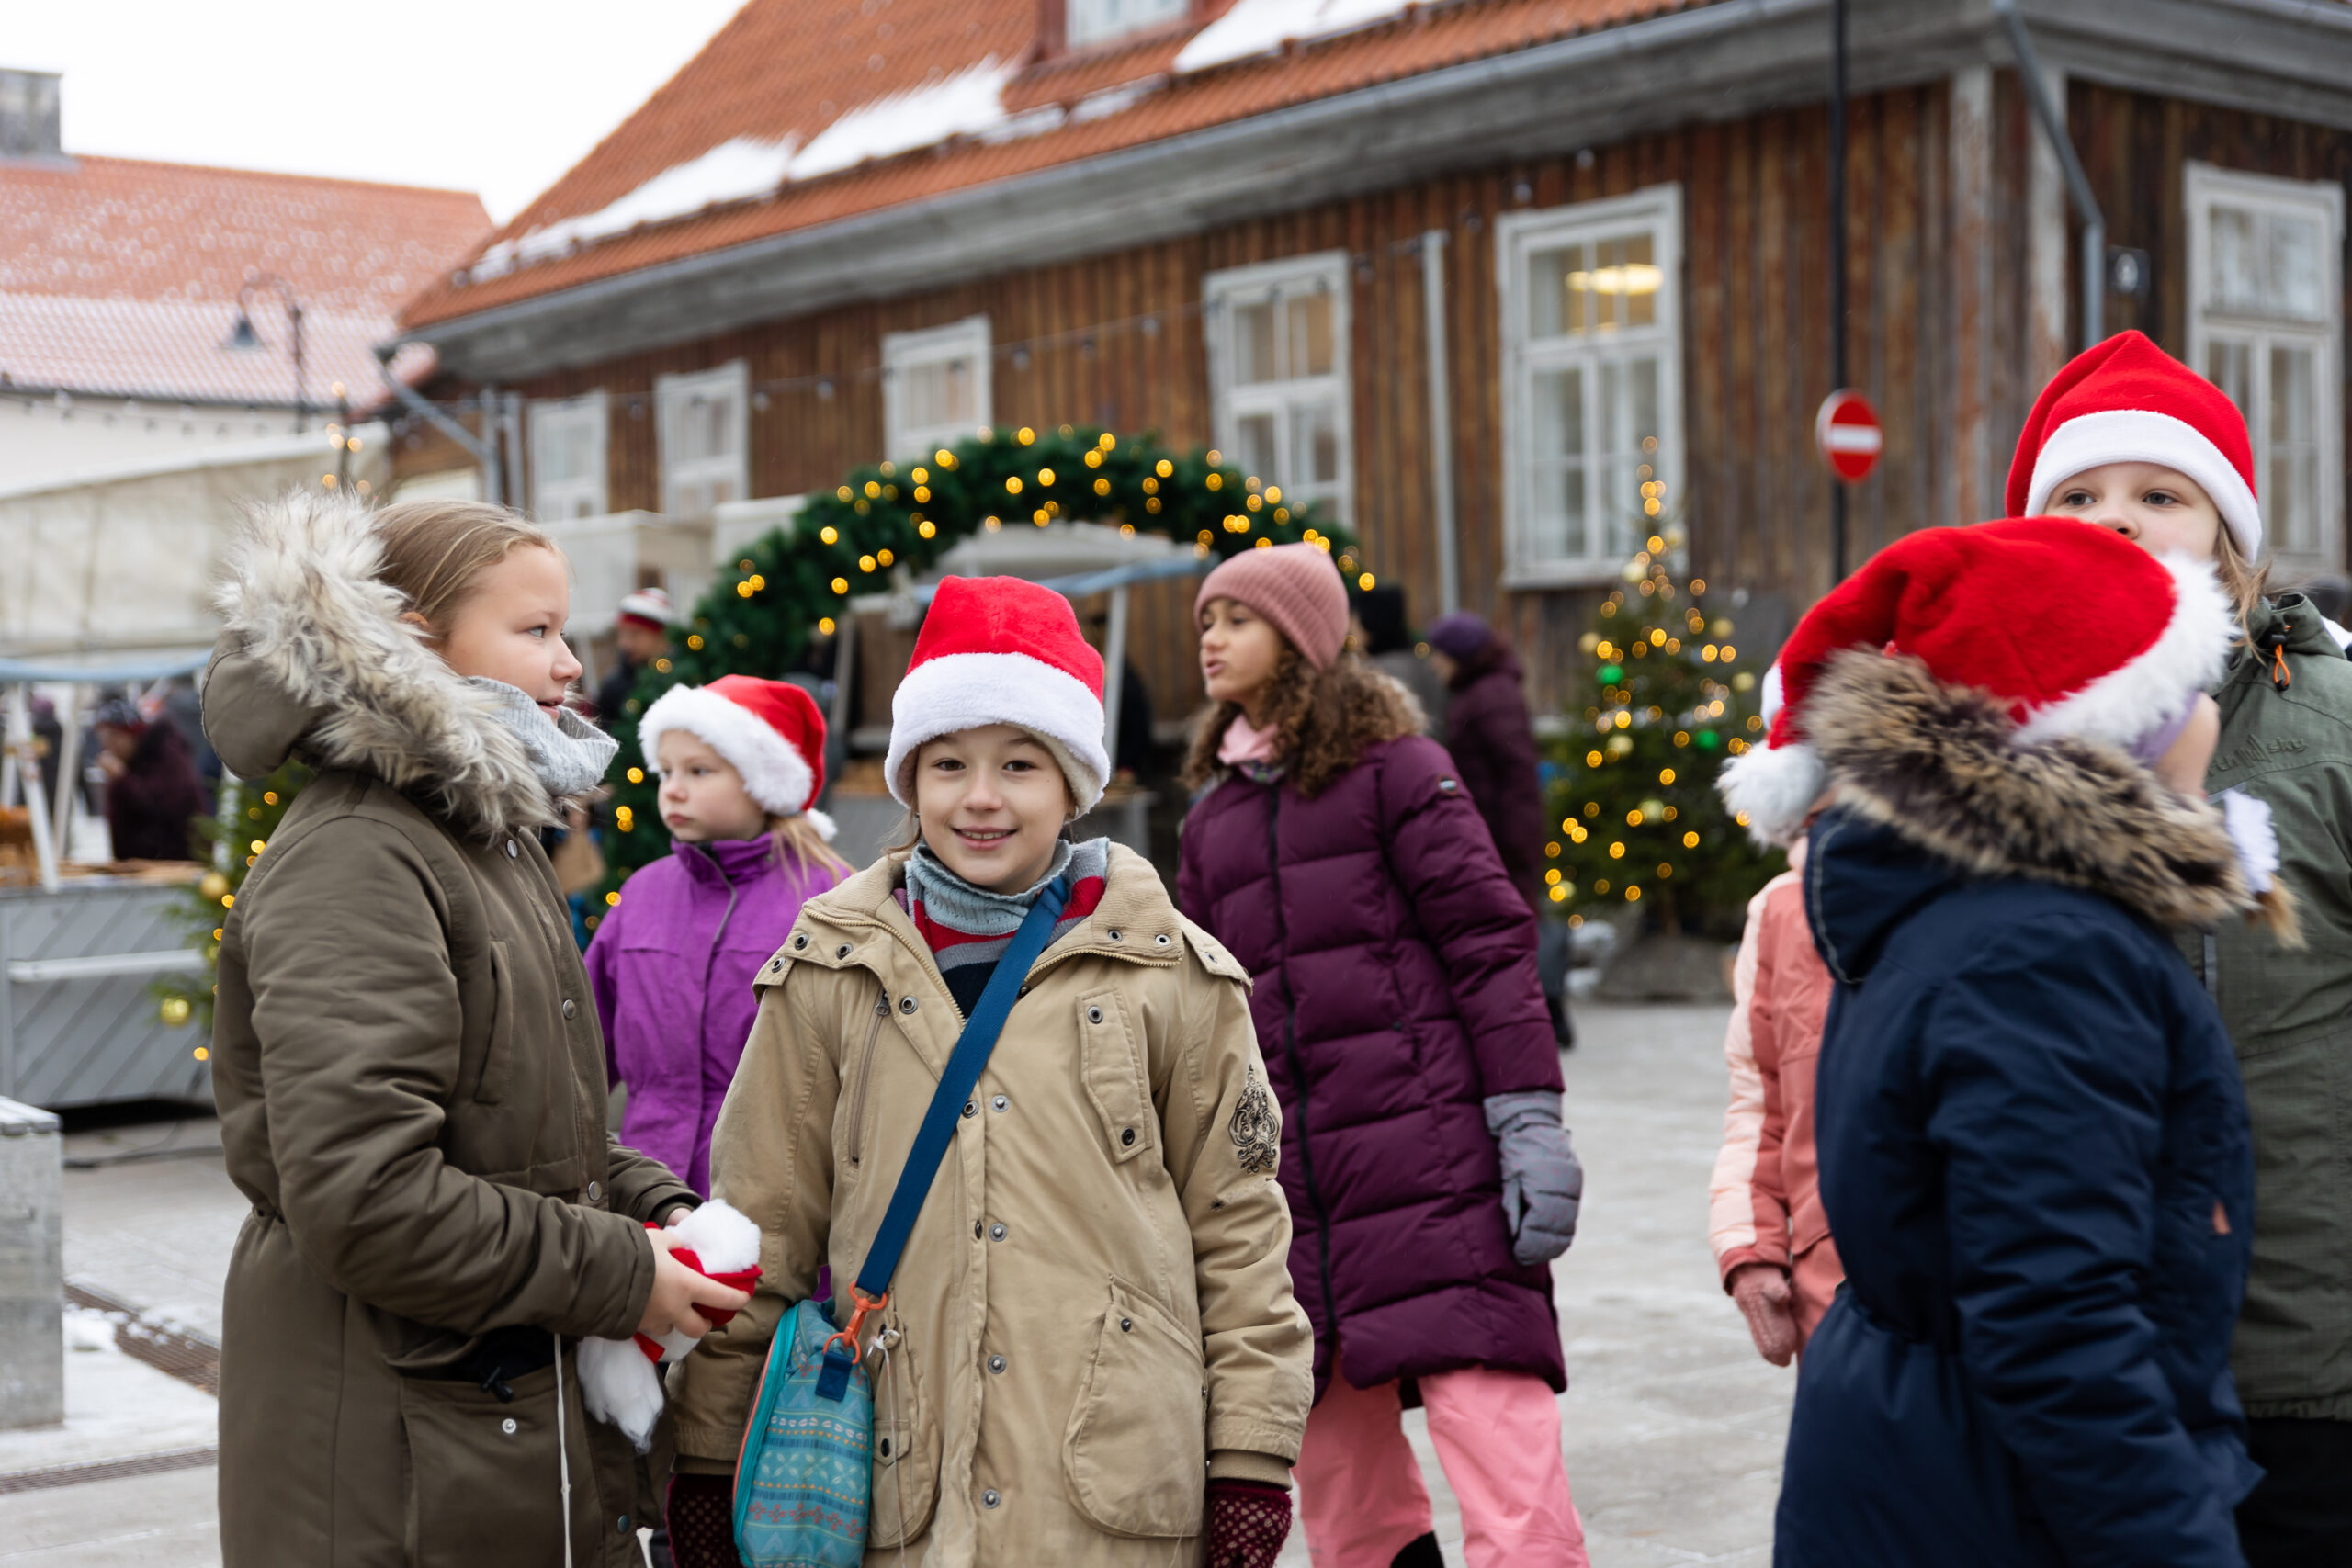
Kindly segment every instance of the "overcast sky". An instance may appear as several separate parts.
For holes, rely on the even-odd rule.
[[[743,0],[406,0],[399,6],[327,5],[303,0],[6,0],[0,66],[62,72],[63,144],[74,152],[444,186],[479,192],[493,219],[503,221],[560,175],[697,51]]]

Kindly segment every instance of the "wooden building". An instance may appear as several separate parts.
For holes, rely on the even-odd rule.
[[[1747,599],[1756,636],[1769,641],[1832,581],[1827,476],[1813,454],[1812,418],[1829,386],[1828,0],[752,0],[690,64],[480,254],[409,303],[403,330],[439,353],[447,398],[493,386],[524,398],[525,497],[544,513],[698,513],[831,485],[854,464],[915,453],[975,426],[1089,423],[1219,446],[1289,491],[1336,506],[1421,621],[1455,604],[1484,612],[1521,642],[1540,692],[1554,686],[1592,598],[1648,532],[1644,501],[1688,525],[1693,570]],[[2019,7],[2116,245],[2146,253],[2138,293],[2109,293],[2108,329],[2137,325],[2215,375],[2248,407],[2280,563],[2304,572],[2345,565],[2345,184],[2352,175],[2352,5],[2337,0],[2023,0]],[[2009,449],[2037,388],[2080,342],[2078,216],[1990,0],[1852,0],[1847,180],[1849,380],[1873,398],[1888,431],[1884,461],[1850,497],[1850,561],[1910,527],[1998,515]],[[1145,605],[1138,630],[1158,708],[1180,713],[1193,698],[1183,592]]]

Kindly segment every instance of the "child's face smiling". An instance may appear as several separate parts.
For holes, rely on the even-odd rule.
[[[2157,557],[2182,552],[2198,560],[2215,559],[2222,521],[2217,508],[2202,488],[2179,471],[2148,462],[2123,462],[2100,466],[2070,478],[2053,488],[2045,508],[2047,514],[2077,518],[2118,533]]]
[[[952,872],[975,886],[1001,893],[1019,893],[1036,883],[1051,863],[1057,840],[1073,808],[1066,778],[1051,751],[1025,730],[1000,724],[966,730],[925,743],[918,752],[915,778],[916,809],[924,842]]]

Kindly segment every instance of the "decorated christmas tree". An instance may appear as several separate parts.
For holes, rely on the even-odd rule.
[[[1651,536],[1624,569],[1625,587],[1611,591],[1578,645],[1586,660],[1568,696],[1566,735],[1550,743],[1555,777],[1549,802],[1557,834],[1547,846],[1549,897],[1575,923],[1636,906],[1653,929],[1712,928],[1734,935],[1746,900],[1782,864],[1779,853],[1759,848],[1717,796],[1715,781],[1724,763],[1758,738],[1758,675],[1744,663],[1727,607],[1711,602],[1706,582],[1677,573],[1684,539],[1679,524]]]
[[[222,926],[249,872],[263,853],[295,796],[311,777],[311,771],[299,762],[288,762],[260,781],[223,778],[219,811],[196,825],[197,832],[214,846],[213,866],[187,889],[174,914],[199,935],[205,968],[194,975],[168,976],[155,985],[163,1021],[175,1027],[195,1018],[209,1029],[214,1007],[214,981]]]

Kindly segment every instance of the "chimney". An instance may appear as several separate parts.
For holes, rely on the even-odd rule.
[[[58,73],[0,68],[0,159],[57,159],[62,157],[60,109],[60,77]]]

